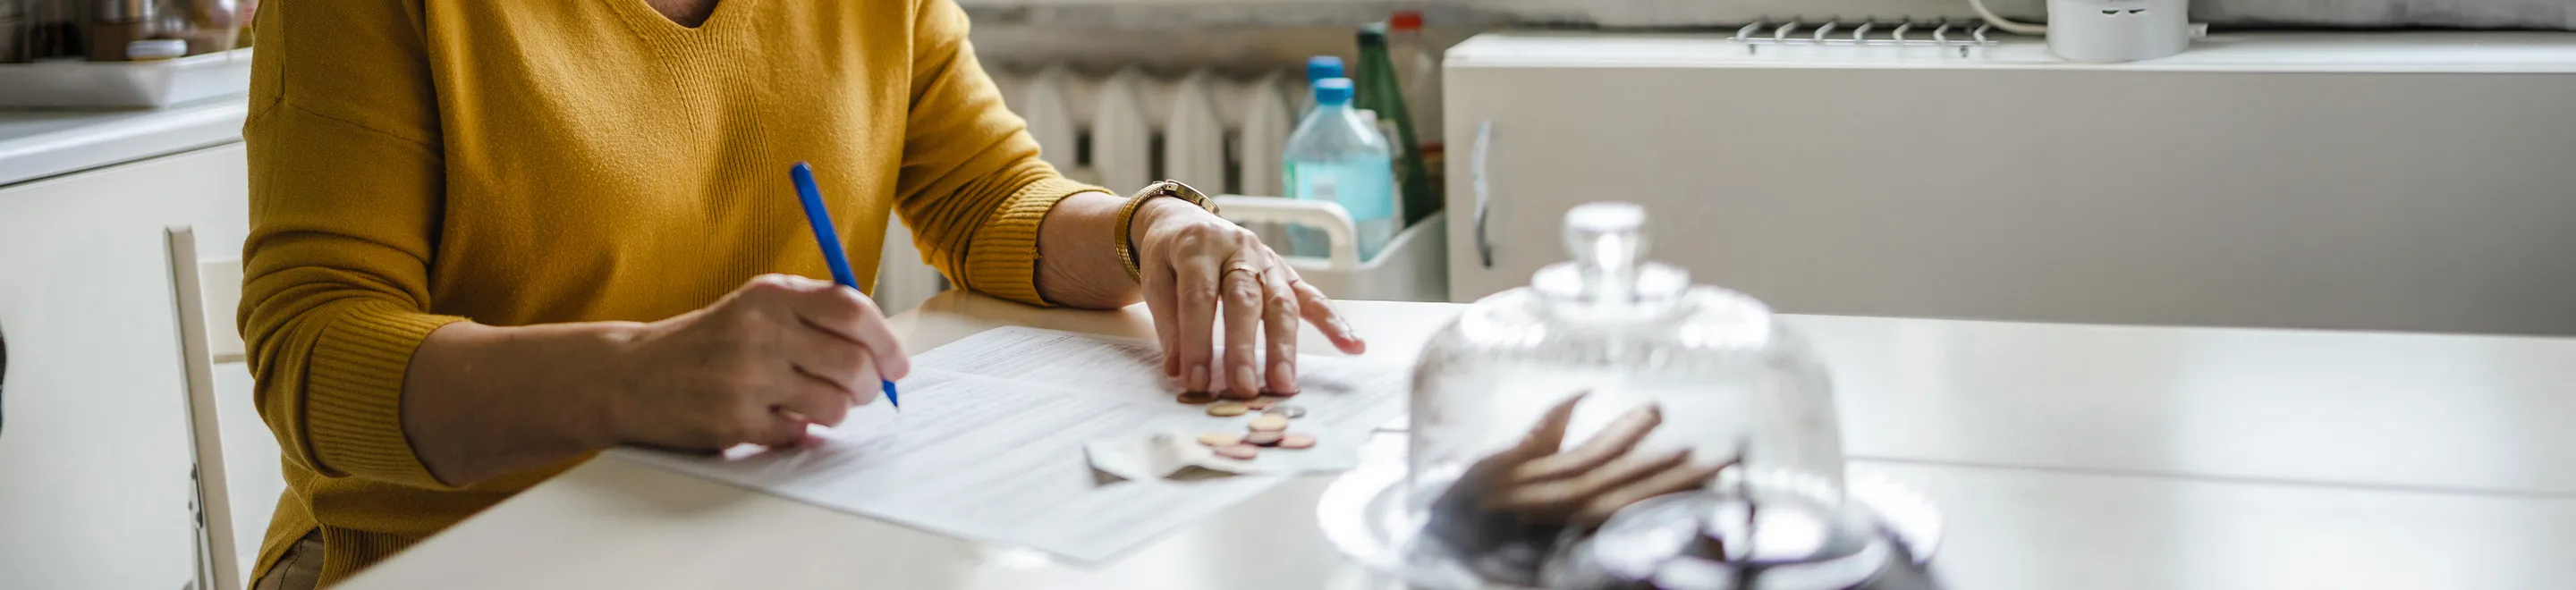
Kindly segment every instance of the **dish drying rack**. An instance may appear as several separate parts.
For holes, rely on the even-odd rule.
[[[1357,227],[1345,208],[1334,202],[1263,196],[1223,195],[1215,197],[1222,217],[1244,224],[1269,224],[1311,227],[1326,235],[1326,253],[1322,258],[1281,254],[1301,279],[1337,300],[1446,301],[1448,296],[1446,211],[1436,212],[1397,232],[1375,257],[1362,260],[1358,255]],[[1284,250],[1287,244],[1278,241],[1271,246]]]

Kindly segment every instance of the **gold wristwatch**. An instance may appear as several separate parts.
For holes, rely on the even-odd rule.
[[[1149,184],[1129,198],[1115,218],[1115,249],[1129,277],[1133,280],[1141,281],[1141,272],[1136,250],[1131,244],[1131,225],[1134,215],[1145,202],[1158,197],[1171,197],[1180,199],[1200,207],[1212,214],[1218,213],[1218,206],[1212,198],[1185,184],[1174,180],[1163,180]]]

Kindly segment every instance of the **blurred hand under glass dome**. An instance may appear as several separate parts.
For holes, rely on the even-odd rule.
[[[1718,588],[1855,588],[1880,577],[1878,565],[1908,561],[1888,543],[1871,513],[1847,502],[1834,402],[1824,365],[1800,339],[1775,323],[1767,306],[1741,293],[1691,284],[1684,270],[1642,260],[1647,250],[1644,208],[1626,202],[1576,206],[1566,217],[1564,241],[1574,260],[1540,269],[1530,286],[1484,298],[1431,340],[1416,368],[1402,510],[1422,527],[1401,558],[1417,585]]]

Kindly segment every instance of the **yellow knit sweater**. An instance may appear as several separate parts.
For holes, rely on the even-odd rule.
[[[324,584],[335,582],[588,457],[459,489],[427,473],[407,442],[397,410],[410,355],[430,331],[461,318],[498,326],[600,320],[654,321],[707,305],[757,273],[829,276],[786,174],[792,162],[812,162],[859,277],[872,276],[890,211],[901,213],[931,263],[962,287],[1038,303],[1035,281],[1037,224],[1057,199],[1091,188],[1060,179],[1003,103],[966,43],[967,17],[949,0],[723,0],[702,27],[681,28],[638,0],[562,1],[270,0],[259,13],[251,115],[244,129],[250,163],[251,225],[239,322],[250,347],[261,413],[281,443],[288,487],[259,555],[263,573],[297,539],[318,528],[325,547]]]

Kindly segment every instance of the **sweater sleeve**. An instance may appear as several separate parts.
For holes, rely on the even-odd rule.
[[[1047,305],[1036,287],[1039,224],[1053,205],[1068,195],[1103,189],[1066,180],[1039,156],[1039,146],[1025,130],[1025,121],[1006,108],[998,91],[979,64],[967,39],[968,17],[952,0],[917,0],[909,108],[898,184],[899,208],[927,262],[960,287],[1031,304]]]
[[[330,2],[275,2],[263,7],[255,25],[262,44],[253,61],[253,110],[243,129],[249,162],[250,233],[244,248],[244,295],[237,319],[249,349],[259,410],[289,460],[330,477],[370,478],[423,487],[447,488],[422,466],[402,431],[400,395],[411,355],[431,331],[461,318],[429,314],[428,267],[443,204],[443,162],[419,7],[395,0],[345,0]]]

